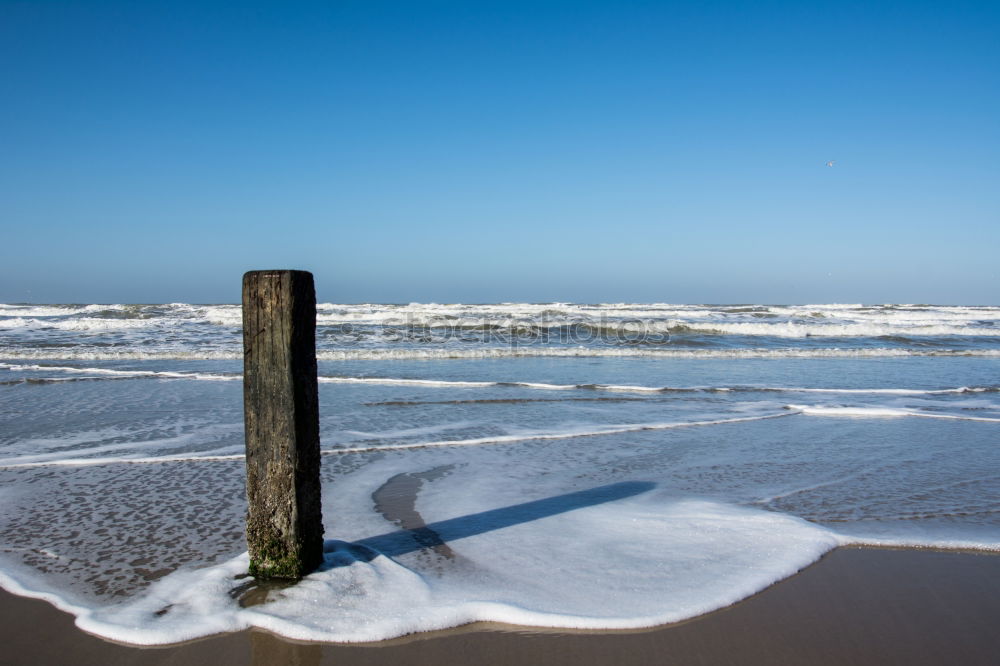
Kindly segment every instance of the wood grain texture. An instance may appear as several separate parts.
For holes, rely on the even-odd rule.
[[[323,533],[319,473],[319,428],[315,339],[315,294],[312,274],[304,271],[270,270],[247,272],[243,279],[244,397],[248,511],[247,518],[247,540],[250,557],[250,574],[259,578],[299,578],[316,568],[322,560]]]

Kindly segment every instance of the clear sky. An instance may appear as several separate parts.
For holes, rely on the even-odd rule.
[[[0,302],[238,302],[241,272],[262,267],[313,270],[321,302],[465,301],[876,302],[1000,303],[1000,2],[929,2],[476,2],[77,2],[0,0]]]

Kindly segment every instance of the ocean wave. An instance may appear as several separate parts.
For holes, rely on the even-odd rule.
[[[607,357],[622,358],[626,357],[707,359],[714,358],[860,358],[926,356],[1000,356],[1000,349],[973,349],[965,350],[943,349],[870,348],[804,348],[686,349],[598,348],[577,347],[571,348],[548,348],[515,348],[453,349],[400,349],[322,350],[317,352],[317,359],[326,361],[375,359],[379,360],[400,359],[470,359],[544,357]]]
[[[150,377],[170,379],[187,379],[219,381],[242,380],[242,375],[234,373],[218,373],[196,372],[162,371],[125,370],[102,368],[42,365],[32,364],[16,364],[0,363],[0,369],[21,372],[27,371],[36,372],[52,372],[71,373],[81,375],[92,375],[119,378],[139,378]]]
[[[226,447],[218,453],[208,452],[202,454],[190,453],[142,457],[138,456],[75,458],[62,458],[39,462],[23,462],[9,461],[5,464],[0,465],[0,469],[14,469],[48,467],[85,467],[126,464],[147,465],[167,463],[184,463],[223,462],[241,460],[245,459],[245,453],[230,453],[244,447]]]
[[[621,434],[731,424],[781,418],[796,415],[796,410],[754,415],[704,420],[630,424],[601,427],[583,427],[575,429],[554,431],[537,431],[503,435],[494,435],[475,438],[447,440],[433,440],[372,446],[352,447],[347,446],[321,449],[321,455],[327,456],[448,447],[470,447],[511,444],[535,441],[559,440],[596,437]],[[245,456],[241,453],[228,453],[235,447],[228,447],[218,452],[167,454],[160,456],[84,457],[47,454],[0,460],[0,468],[9,469],[55,466],[86,466],[116,464],[150,464],[187,462],[211,462],[237,460]],[[94,447],[80,451],[85,455],[126,447],[116,444],[103,447]],[[230,434],[233,426],[225,425],[225,433]]]
[[[951,387],[938,389],[878,388],[791,387],[754,385],[710,386],[660,386],[624,385],[587,382],[563,384],[523,381],[480,381],[398,377],[318,375],[318,383],[343,384],[363,384],[452,388],[482,388],[503,387],[558,391],[576,390],[647,393],[698,393],[761,392],[877,395],[937,395],[1000,392],[1000,385]],[[0,370],[23,372],[68,373],[87,379],[112,378],[152,378],[212,381],[242,381],[242,374],[233,372],[215,373],[207,372],[156,371],[49,365],[0,363]],[[38,381],[57,381],[61,378],[32,378]]]
[[[363,326],[340,323],[318,322],[317,335],[321,344],[350,347],[363,343],[401,346],[416,343],[490,343],[531,345],[664,345],[686,340],[694,336],[729,336],[775,338],[825,338],[886,339],[904,343],[911,338],[1000,338],[1000,327],[945,324],[805,323],[796,321],[774,322],[748,322],[656,320],[608,322],[563,321],[555,322],[515,322],[491,320],[459,320],[444,322],[425,320]],[[191,322],[161,318],[105,318],[87,317],[63,319],[16,318],[0,319],[0,330],[37,336],[52,332],[76,332],[94,335],[135,332],[162,339],[169,334],[181,345],[208,341],[203,330],[183,328]],[[218,331],[213,337],[216,344],[238,344],[240,323],[222,324],[221,320],[213,319],[200,324],[225,325],[225,331]],[[688,344],[713,344],[711,340],[691,340]],[[116,343],[130,345],[129,338],[121,338]],[[148,344],[154,340],[145,336],[140,342]],[[24,344],[28,348],[37,341],[37,337]]]
[[[800,413],[805,415],[831,417],[880,418],[913,417],[1000,423],[1000,418],[979,417],[931,412],[914,409],[885,407],[868,407],[829,405],[812,405],[790,404],[785,408],[795,413]]]
[[[674,326],[667,330],[672,333],[685,332],[715,333],[733,335],[780,337],[787,338],[816,337],[895,337],[899,338],[973,336],[1000,337],[1000,329],[995,328],[946,325],[937,324],[933,325],[898,324],[844,323],[803,324],[795,321],[779,323],[693,323]]]
[[[655,335],[654,341],[667,342],[671,335],[690,334],[761,336],[787,338],[822,337],[950,337],[958,336],[981,337],[1000,337],[1000,329],[982,326],[959,326],[944,322],[840,323],[836,322],[806,323],[797,321],[777,322],[727,322],[719,320],[697,321],[672,319],[666,320],[640,320],[599,322],[566,320],[554,321],[522,321],[459,319],[444,321],[425,319],[375,325],[365,328],[347,325],[342,322],[318,322],[319,327],[325,325],[341,333],[403,338],[407,335],[427,333],[440,337],[444,334],[489,334],[517,339],[548,338],[565,341],[580,341],[643,342]]]
[[[95,432],[90,439],[74,442],[74,438],[37,440],[24,440],[17,443],[22,447],[32,450],[42,449],[46,446],[60,445],[58,449],[43,453],[22,454],[0,459],[0,468],[12,468],[55,465],[106,464],[110,461],[129,461],[133,457],[109,458],[96,455],[116,451],[130,451],[157,448],[168,448],[197,443],[202,444],[228,438],[244,429],[242,424],[219,423],[206,425],[190,432],[170,436],[132,441],[101,443],[113,439]],[[142,460],[177,460],[177,454],[169,454],[162,456],[150,456],[138,458]],[[203,460],[205,454],[181,454],[181,459],[199,455]]]
[[[578,325],[634,330],[638,326],[653,326],[660,332],[689,326],[692,330],[718,330],[727,325],[744,324],[739,334],[754,335],[754,324],[763,324],[765,331],[788,324],[806,328],[817,327],[820,335],[825,327],[850,326],[845,335],[866,335],[862,329],[866,326],[897,328],[923,327],[988,328],[1000,324],[1000,306],[933,306],[837,304],[779,305],[700,305],[615,303],[601,304],[545,303],[458,304],[414,303],[405,305],[319,303],[317,307],[317,323],[321,326],[349,326],[372,327],[402,326],[467,329],[490,327],[509,329],[532,327],[547,329]],[[201,305],[173,303],[164,305],[93,304],[89,305],[0,305],[0,320],[22,319],[20,326],[43,326],[41,319],[58,318],[62,321],[91,317],[100,319],[138,318],[158,321],[206,323],[228,328],[239,328],[242,324],[242,307],[236,304]],[[801,334],[795,330],[789,337]]]
[[[114,331],[156,327],[163,326],[164,322],[151,319],[103,318],[88,317],[59,320],[15,317],[10,319],[0,319],[0,329],[18,329],[39,330],[54,329],[68,331]]]
[[[345,333],[396,335],[425,332],[439,336],[443,333],[464,334],[489,333],[519,338],[541,337],[548,338],[556,337],[584,341],[594,341],[609,338],[619,341],[642,341],[644,336],[659,336],[669,340],[669,335],[690,334],[761,336],[791,338],[814,337],[901,337],[1000,336],[1000,321],[976,316],[957,318],[928,317],[912,318],[887,317],[848,319],[772,319],[747,321],[737,316],[676,317],[661,318],[648,315],[629,317],[583,317],[513,318],[485,313],[479,316],[408,315],[404,317],[383,312],[381,317],[349,318],[338,316],[318,316],[316,325]]]
[[[139,306],[129,306],[121,304],[59,305],[0,304],[0,317],[58,317],[109,312],[118,312]]]
[[[603,357],[621,358],[634,357],[673,359],[860,358],[904,357],[1000,357],[1000,348],[939,349],[917,348],[788,348],[672,349],[653,348],[545,347],[455,348],[406,348],[318,349],[316,358],[321,361],[386,360],[421,360],[568,357],[572,358]],[[1,346],[0,359],[19,360],[103,361],[158,360],[240,360],[244,357],[240,349],[152,349],[146,350],[126,349],[110,351],[106,348],[83,347],[33,348]]]
[[[552,432],[545,431],[506,435],[489,436],[462,440],[446,440],[415,442],[367,447],[345,447],[320,451],[325,455],[335,455],[353,453],[370,453],[379,451],[421,449],[441,447],[453,447],[476,446],[518,443],[530,441],[571,439],[683,428],[730,424],[781,418],[794,414],[794,412],[780,412],[759,415],[692,421],[681,421],[658,423],[631,424],[591,429],[583,428],[575,430]]]

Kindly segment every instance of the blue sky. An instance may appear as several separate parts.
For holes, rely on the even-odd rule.
[[[1000,288],[1000,3],[887,2],[432,2],[214,3],[3,2],[0,15],[0,302],[237,302],[242,271],[260,268],[301,268],[315,272],[319,300],[346,302],[466,301],[875,302],[999,303]]]

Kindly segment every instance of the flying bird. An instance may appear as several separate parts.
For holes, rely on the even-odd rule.
[[[826,162],[826,166],[829,167],[833,167],[834,165],[835,160],[831,160]]]

